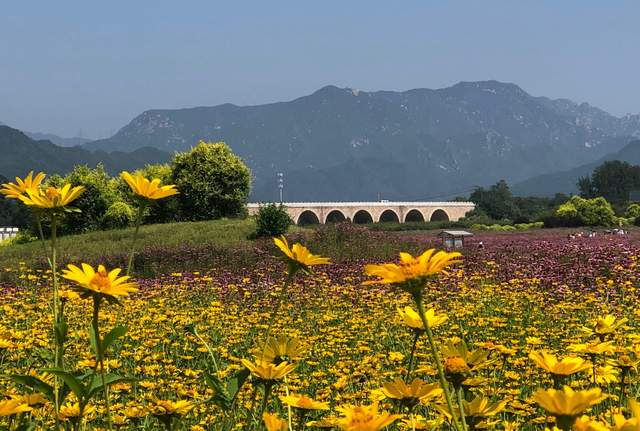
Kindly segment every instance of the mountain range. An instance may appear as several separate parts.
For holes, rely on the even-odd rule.
[[[254,176],[252,200],[275,200],[277,196],[277,172],[284,173],[284,196],[286,200],[433,200],[468,194],[473,187],[505,179],[517,190],[533,194],[549,194],[560,172],[569,172],[615,155],[624,156],[627,144],[640,136],[640,114],[617,117],[586,103],[578,104],[568,100],[532,96],[516,85],[496,81],[460,82],[448,88],[369,92],[328,86],[295,100],[252,106],[223,105],[180,109],[156,109],[143,112],[110,138],[88,142],[79,147],[66,148],[65,159],[104,160],[109,169],[115,169],[114,151],[133,153],[125,157],[132,163],[168,159],[170,154],[188,149],[200,141],[225,141],[250,167]],[[560,188],[569,190],[569,180],[564,181]],[[0,166],[0,174],[13,175]],[[58,160],[52,156],[44,164]]]
[[[224,141],[248,163],[254,175],[253,200],[271,200],[276,198],[276,172],[284,172],[286,200],[318,200],[433,199],[465,194],[476,185],[486,185],[501,179],[517,182],[539,175],[570,169],[593,161],[619,150],[635,136],[640,136],[640,115],[631,115],[619,118],[587,104],[577,104],[568,100],[531,96],[516,85],[494,81],[460,83],[443,89],[416,89],[403,92],[384,91],[370,92],[327,86],[311,94],[291,101],[254,106],[224,105],[171,110],[152,110],[142,113],[110,138],[86,143],[84,149],[129,151],[144,146],[152,146],[167,152],[186,150],[200,140]]]
[[[170,155],[155,148],[143,147],[128,153],[117,151],[110,152],[100,151],[93,152],[79,147],[60,147],[47,140],[33,140],[24,133],[8,126],[0,126],[0,154],[4,155],[0,159],[0,174],[5,177],[12,178],[16,176],[24,176],[29,170],[44,171],[50,174],[64,174],[72,170],[75,165],[84,164],[94,167],[99,163],[103,163],[107,171],[112,174],[116,174],[123,170],[134,170],[150,163],[162,163],[170,160]]]

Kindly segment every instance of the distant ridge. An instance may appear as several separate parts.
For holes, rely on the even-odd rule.
[[[202,139],[212,141],[224,140],[249,164],[254,176],[252,200],[273,200],[277,198],[276,172],[284,172],[286,200],[405,200],[443,199],[466,193],[476,185],[486,185],[501,179],[517,182],[539,175],[568,169],[591,162],[618,150],[640,133],[640,116],[634,115],[618,118],[590,105],[532,96],[514,84],[495,81],[460,82],[448,88],[369,92],[329,85],[295,100],[252,106],[223,105],[182,109],[145,111],[110,138],[89,142],[83,147],[91,150],[128,151],[148,145],[169,153],[188,149]]]
[[[75,165],[84,164],[94,167],[99,163],[103,163],[107,171],[113,174],[118,173],[122,170],[133,170],[144,166],[149,163],[167,162],[171,156],[167,153],[154,148],[140,148],[130,153],[116,152],[93,152],[77,147],[66,148],[58,146],[46,140],[35,141],[22,132],[7,126],[0,126],[0,153],[4,155],[0,159],[0,175],[10,178],[17,176],[23,176],[30,170],[40,170],[52,174],[64,174],[72,170]]]
[[[640,165],[640,140],[634,140],[618,151],[608,154],[594,162],[579,166],[569,170],[537,176],[513,185],[512,188],[513,193],[522,196],[551,196],[557,193],[564,193],[569,194],[578,192],[577,183],[579,178],[591,175],[594,169],[606,161],[616,160],[625,161],[634,165]]]
[[[91,139],[89,139],[78,137],[72,137],[68,138],[49,133],[41,133],[29,132],[25,131],[24,133],[31,138],[35,140],[47,140],[51,142],[56,145],[64,147],[80,146],[87,143],[91,141]]]

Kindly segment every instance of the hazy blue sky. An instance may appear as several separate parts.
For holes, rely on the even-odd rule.
[[[109,135],[146,109],[187,107],[225,103],[255,104],[296,98],[327,84],[370,90],[403,90],[419,87],[437,88],[463,81],[494,79],[516,83],[532,94],[586,101],[618,115],[640,111],[640,25],[640,1],[569,0],[367,1],[142,1],[4,1],[0,15],[0,121],[24,130],[50,132],[67,136],[83,131],[88,138]]]

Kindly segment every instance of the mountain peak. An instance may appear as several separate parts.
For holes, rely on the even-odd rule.
[[[360,91],[356,89],[350,88],[341,88],[334,85],[327,85],[322,87],[314,92],[311,96],[342,96],[347,95],[358,96]]]
[[[529,96],[529,94],[516,84],[503,82],[495,80],[486,80],[484,81],[461,81],[448,88],[442,89],[443,90],[454,89],[454,90],[477,91],[485,91],[497,94],[514,94],[520,96]]]

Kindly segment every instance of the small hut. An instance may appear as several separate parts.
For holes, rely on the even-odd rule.
[[[465,237],[470,237],[474,235],[470,232],[459,230],[446,230],[441,232],[438,236],[442,238],[443,245],[445,249],[450,250],[455,249],[459,249],[464,247],[464,243]]]

